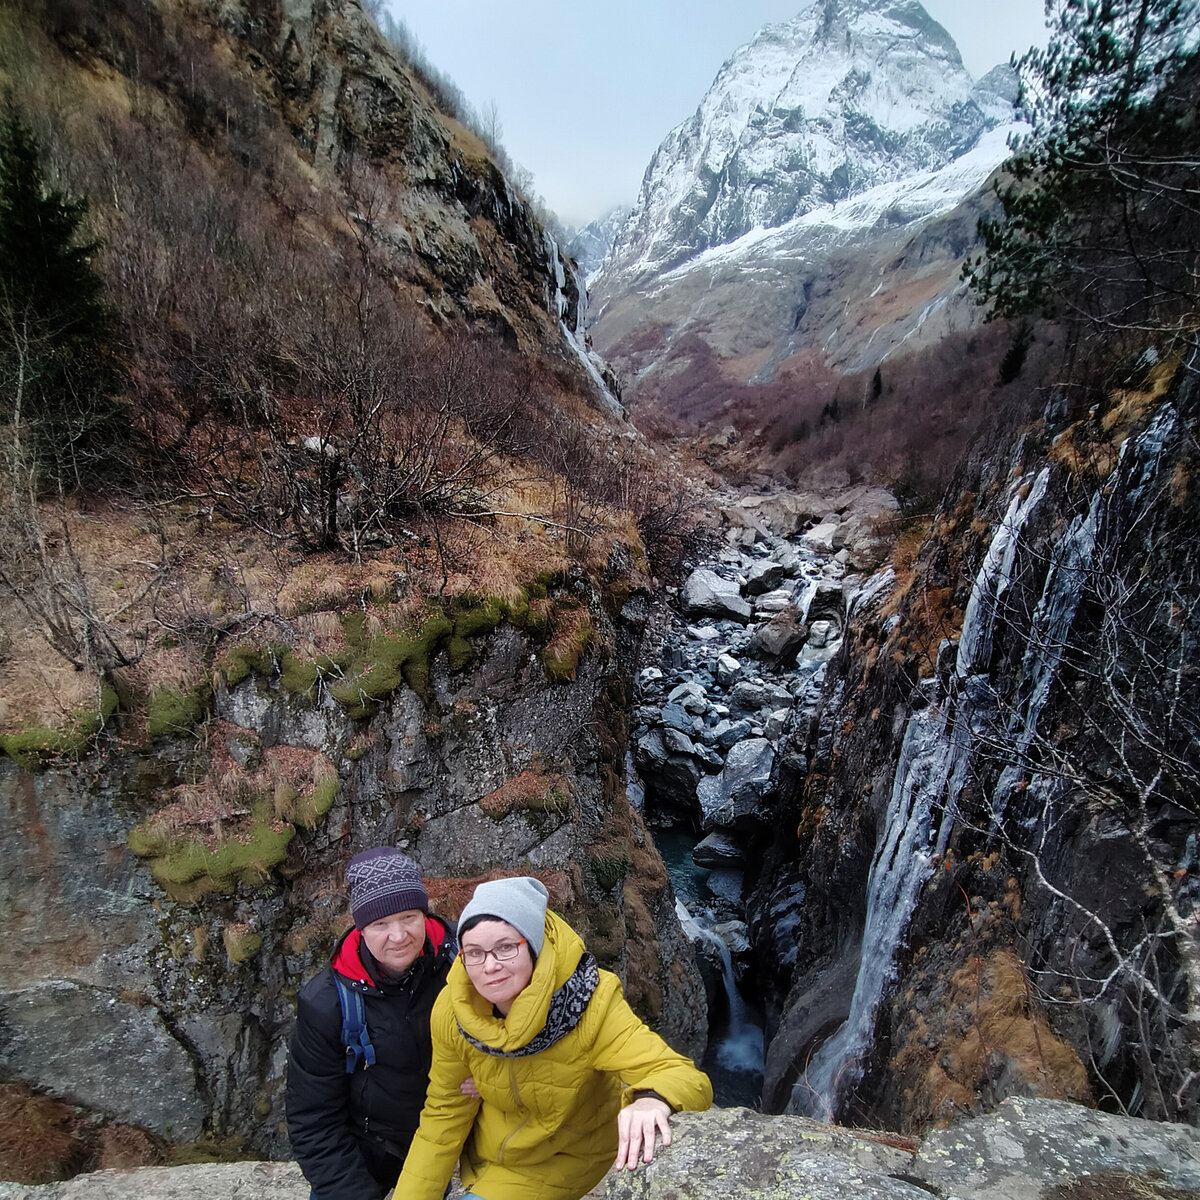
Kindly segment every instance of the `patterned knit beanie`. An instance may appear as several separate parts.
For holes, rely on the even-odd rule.
[[[346,875],[349,888],[349,901],[355,927],[360,930],[374,921],[408,910],[419,910],[428,914],[428,897],[417,864],[399,850],[387,847],[376,847],[357,854],[349,862]]]
[[[540,955],[543,944],[548,893],[542,882],[530,877],[517,877],[484,882],[477,886],[471,899],[461,913],[458,925],[460,934],[470,923],[486,918],[497,918],[511,925],[525,938],[535,957]]]

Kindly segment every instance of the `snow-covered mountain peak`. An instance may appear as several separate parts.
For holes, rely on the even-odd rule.
[[[814,210],[918,173],[936,172],[973,148],[985,132],[1012,119],[1008,78],[993,71],[978,87],[964,67],[953,39],[915,0],[816,0],[791,20],[765,27],[725,63],[693,116],[666,136],[648,167],[638,201],[602,273],[603,285],[635,281],[676,267],[709,248],[733,242],[754,229],[773,229]]]

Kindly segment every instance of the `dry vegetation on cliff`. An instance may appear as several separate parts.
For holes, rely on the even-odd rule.
[[[439,610],[494,597],[506,602],[577,565],[597,577],[666,569],[688,522],[682,487],[664,484],[639,438],[596,405],[589,380],[561,338],[550,244],[481,141],[438,108],[437,97],[351,5],[284,30],[279,13],[254,22],[175,0],[43,0],[31,5],[0,4],[0,79],[17,97],[51,195],[88,201],[85,227],[121,354],[117,425],[85,441],[86,461],[49,489],[44,465],[11,426],[5,454],[1,724],[26,756],[69,750],[96,728],[106,679],[151,728],[170,729],[191,724],[188,698],[210,686],[214,652],[227,643],[285,644],[306,662],[344,652],[346,611],[366,611],[378,630],[409,628]],[[581,632],[555,627],[567,673]]]

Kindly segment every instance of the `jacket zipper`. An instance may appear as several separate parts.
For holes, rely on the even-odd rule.
[[[504,1165],[505,1151],[510,1141],[524,1126],[528,1121],[529,1117],[521,1098],[516,1073],[515,1064],[510,1064],[510,1086],[512,1094],[519,1108],[525,1109],[526,1115],[519,1123],[512,1128],[502,1141],[498,1150],[497,1159],[498,1165]]]

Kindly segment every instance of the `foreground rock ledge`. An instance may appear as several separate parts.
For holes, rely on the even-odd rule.
[[[1056,1101],[1008,1100],[993,1114],[963,1120],[918,1142],[895,1135],[857,1132],[796,1117],[768,1116],[745,1109],[715,1109],[705,1114],[681,1114],[674,1119],[674,1144],[650,1166],[612,1177],[592,1194],[615,1200],[737,1200],[743,1198],[826,1200],[1062,1200],[1129,1200],[1200,1200],[1200,1131],[1192,1127],[1119,1117]],[[57,1184],[32,1187],[0,1182],[0,1200],[307,1200],[308,1188],[295,1164],[259,1162],[100,1172]]]

